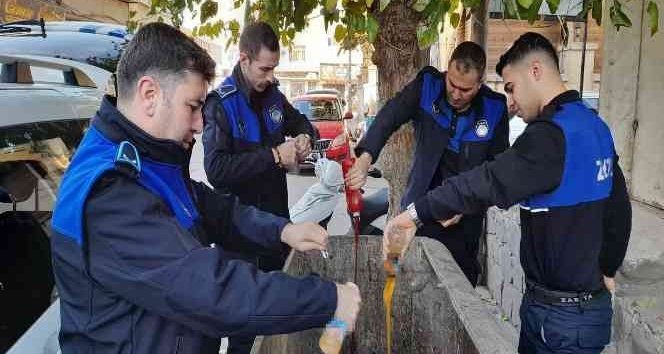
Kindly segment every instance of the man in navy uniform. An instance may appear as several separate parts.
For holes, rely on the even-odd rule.
[[[520,310],[521,328],[519,353],[600,353],[610,340],[612,310],[610,293],[614,288],[614,275],[624,259],[631,230],[631,206],[609,128],[594,111],[584,104],[577,91],[567,90],[560,76],[556,51],[546,38],[536,33],[525,33],[501,58],[495,70],[504,78],[504,87],[511,104],[529,125],[512,147],[493,161],[450,179],[418,200],[406,211],[390,221],[388,229],[401,231],[384,235],[387,247],[397,234],[406,235],[400,242],[411,242],[417,225],[427,220],[449,220],[459,213],[472,213],[494,205],[505,208],[519,203],[521,216],[521,262],[526,278],[526,290]]]
[[[313,140],[316,136],[315,130],[306,117],[291,106],[283,94],[279,91],[274,72],[279,63],[280,54],[279,41],[274,31],[267,23],[257,22],[244,28],[239,41],[240,57],[231,74],[219,87],[208,94],[204,109],[205,125],[203,138],[204,150],[204,165],[208,180],[217,190],[231,193],[239,197],[241,202],[288,219],[288,195],[286,177],[286,169],[293,167],[310,153]],[[257,259],[258,265],[262,270],[273,270],[281,268],[290,248],[285,247],[282,252],[263,255]],[[295,138],[285,142],[286,135]],[[244,248],[253,248],[250,243]]]
[[[347,181],[353,189],[358,189],[365,183],[369,167],[376,160],[389,137],[404,123],[412,120],[415,131],[416,147],[412,168],[401,204],[402,209],[441,184],[447,179],[493,159],[508,147],[508,114],[505,97],[482,85],[486,64],[486,57],[483,49],[474,42],[463,42],[455,49],[450,59],[447,71],[442,73],[432,67],[427,67],[420,71],[415,79],[393,98],[386,103],[355,150],[359,158],[350,173]],[[485,210],[476,210],[463,216],[457,225],[445,228],[434,220],[424,223],[418,233],[441,241],[449,250],[473,286],[477,285],[479,270],[477,257]]]
[[[189,179],[189,161],[195,133],[200,133],[203,127],[202,109],[209,84],[215,73],[214,62],[205,51],[183,33],[168,25],[154,23],[143,26],[131,40],[118,65],[118,99],[106,96],[75,154],[62,181],[53,217],[52,252],[56,282],[60,296],[61,324],[59,343],[64,354],[83,353],[191,353],[218,354],[221,336],[285,333],[323,326],[334,316],[353,326],[359,306],[359,291],[354,284],[339,285],[313,276],[294,278],[281,272],[263,273],[247,262],[236,259],[224,248],[245,237],[265,249],[278,249],[283,241],[299,251],[325,249],[328,234],[316,224],[291,224],[288,220],[239,203],[235,196],[222,194]]]

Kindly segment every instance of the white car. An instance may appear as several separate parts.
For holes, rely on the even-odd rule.
[[[19,353],[57,353],[59,349],[57,338],[59,327],[57,296],[50,260],[50,221],[60,182],[74,152],[99,106],[110,73],[98,68],[78,62],[47,57],[0,54],[0,156],[0,315],[0,352]]]

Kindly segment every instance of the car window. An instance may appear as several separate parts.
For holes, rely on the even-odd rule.
[[[0,128],[0,187],[4,188],[14,203],[0,203],[0,213],[12,209],[24,211],[51,211],[54,205],[55,197],[63,175],[69,163],[75,148],[79,143],[88,124],[86,120],[73,120],[69,121],[43,122]]]
[[[31,66],[32,81],[36,83],[50,83],[63,84],[65,83],[64,72],[61,70],[35,66]]]
[[[336,121],[341,120],[341,116],[338,104],[333,100],[301,100],[297,101],[294,101],[293,105],[311,121],[327,120]]]
[[[88,120],[70,120],[32,123],[0,128],[0,231],[0,305],[0,352],[5,352],[39,317],[55,298],[55,283],[51,266],[51,258],[49,242],[50,220],[60,182],[76,148],[88,126]]]

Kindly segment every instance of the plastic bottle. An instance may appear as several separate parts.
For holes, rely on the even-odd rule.
[[[347,325],[344,320],[334,319],[327,324],[323,333],[319,340],[319,346],[323,353],[328,354],[337,354],[340,352],[347,329]]]

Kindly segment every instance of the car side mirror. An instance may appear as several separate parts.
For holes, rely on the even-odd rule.
[[[352,112],[349,111],[345,113],[343,117],[344,120],[348,120],[353,119],[353,116]]]

